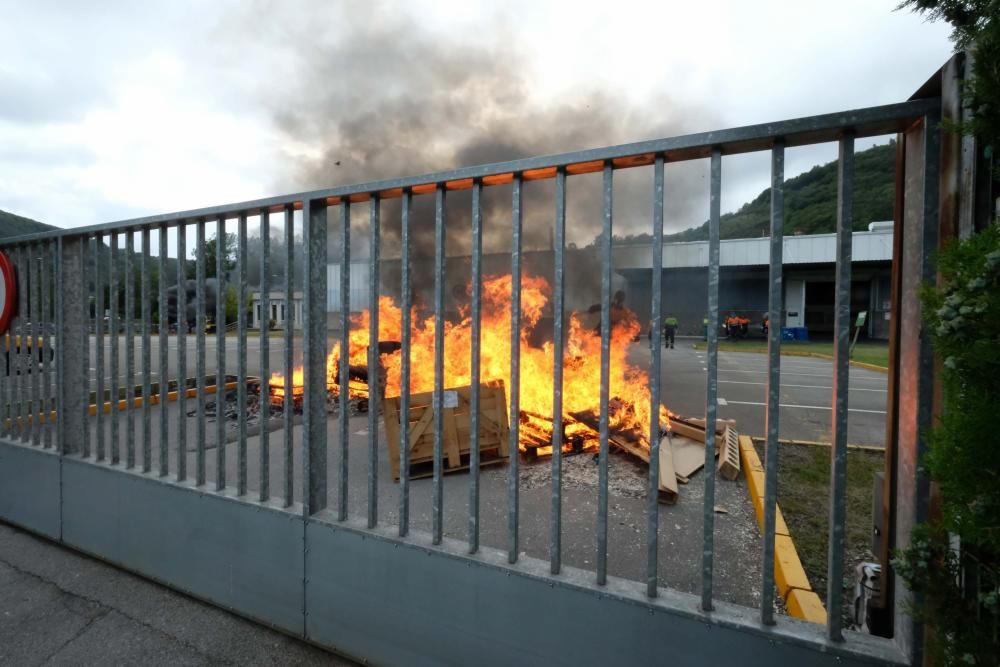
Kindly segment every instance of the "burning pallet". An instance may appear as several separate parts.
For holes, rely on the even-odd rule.
[[[370,393],[369,370],[366,365],[349,365],[348,399],[353,402],[354,408],[359,412],[366,412],[369,408]],[[272,407],[283,408],[286,389],[284,376],[276,374],[270,378],[268,385],[269,398]],[[304,392],[304,374],[301,368],[293,371],[291,386],[294,412],[302,413]],[[340,392],[340,370],[339,361],[333,367],[332,372],[327,380],[327,390],[329,397],[339,400]],[[384,395],[386,386],[386,371],[380,362],[377,379],[379,396]]]
[[[444,472],[451,472],[468,469],[470,465],[471,421],[471,386],[446,389],[441,411],[444,458]],[[507,406],[503,382],[496,381],[480,385],[480,406],[478,424],[481,466],[503,463],[509,459],[508,445],[509,431]],[[434,443],[434,409],[433,392],[411,394],[408,414],[404,421],[407,426],[410,468],[409,473],[410,478],[428,477],[433,473]],[[390,463],[394,480],[398,481],[401,475],[400,436],[400,397],[388,397],[383,402],[383,417]]]

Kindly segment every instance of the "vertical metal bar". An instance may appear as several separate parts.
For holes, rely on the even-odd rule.
[[[164,223],[159,226],[158,285],[158,338],[159,360],[158,383],[160,427],[159,450],[159,476],[164,477],[169,473],[168,451],[169,433],[169,412],[167,408],[169,388],[168,326],[169,328],[167,290],[168,226]],[[178,392],[182,387],[178,386]]]
[[[177,395],[178,411],[177,458],[177,481],[185,481],[187,466],[187,416],[186,412],[187,396],[187,349],[186,336],[188,325],[186,239],[187,226],[182,220],[177,228],[177,304],[176,317],[177,337],[178,391]]]
[[[270,245],[269,210],[260,209],[261,259],[260,293],[261,317],[259,335],[260,375],[265,384],[270,376],[270,342],[269,338],[271,317],[270,290]],[[261,430],[260,435],[259,468],[259,501],[264,502],[270,499],[270,430],[268,426],[270,414],[270,405],[265,399],[262,386],[261,392],[260,415]]]
[[[141,234],[142,249],[141,264],[141,290],[142,370],[142,435],[143,439],[142,468],[144,473],[150,472],[152,465],[152,440],[150,407],[152,391],[151,384],[152,363],[151,358],[151,302],[152,298],[150,276],[150,227],[143,227]]]
[[[23,395],[21,367],[20,322],[22,318],[19,311],[23,306],[21,271],[21,250],[18,246],[10,249],[10,259],[14,266],[17,278],[18,305],[13,315],[13,319],[9,327],[8,357],[10,361],[11,385],[10,397],[12,418],[11,425],[12,436],[20,436],[23,423],[21,400]]]
[[[126,245],[125,254],[125,308],[124,312],[125,324],[125,356],[126,372],[125,380],[126,444],[126,469],[134,468],[136,462],[135,445],[136,445],[134,400],[135,390],[135,345],[133,324],[135,299],[134,280],[134,258],[135,238],[134,231],[130,229],[125,232]]]
[[[651,365],[649,378],[650,396],[650,422],[649,427],[650,447],[649,480],[647,499],[647,563],[646,580],[648,597],[656,597],[658,577],[659,494],[660,426],[659,418],[661,389],[662,321],[662,265],[663,243],[664,187],[664,159],[662,155],[655,158],[653,180],[653,226],[651,310]]]
[[[563,375],[565,335],[564,330],[565,304],[564,300],[565,286],[565,234],[566,212],[566,169],[559,167],[556,173],[554,248],[553,321],[553,360],[554,364],[553,385],[553,429],[551,475],[550,567],[551,574],[558,574],[561,569],[561,518],[563,423]]]
[[[599,585],[605,585],[607,571],[608,499],[609,412],[610,358],[611,301],[613,210],[613,169],[611,163],[606,161],[603,168],[603,220],[601,262],[601,365],[600,388],[598,498],[597,521],[597,553],[596,580]]]
[[[57,341],[55,367],[56,380],[55,385],[55,406],[56,416],[55,447],[58,452],[63,452],[65,448],[65,436],[64,429],[66,402],[66,396],[63,391],[63,379],[64,359],[63,344],[66,339],[64,309],[65,303],[62,288],[64,281],[64,277],[62,264],[64,239],[58,238],[53,242],[54,298],[54,313],[55,337]],[[16,388],[12,384],[11,391]],[[11,259],[16,261],[15,257]]]
[[[226,441],[226,371],[225,367],[226,303],[226,281],[225,270],[226,250],[225,217],[221,216],[217,219],[216,234],[216,311],[214,315],[216,334],[216,385],[215,389],[216,417],[216,491],[222,491],[226,485],[226,467],[225,463]],[[265,422],[262,432],[267,430]]]
[[[445,260],[445,192],[443,184],[437,184],[435,192],[435,266],[434,307],[435,319],[433,408],[434,413],[433,434],[433,476],[432,499],[432,542],[439,545],[442,541],[443,525],[443,415],[444,383],[444,310]]]
[[[401,205],[401,329],[400,401],[399,449],[400,455],[399,535],[401,537],[408,535],[409,515],[409,488],[410,466],[409,429],[408,415],[409,411],[410,386],[411,313],[410,234],[411,193],[409,189],[403,189]]]
[[[237,384],[238,441],[237,446],[237,495],[244,496],[247,492],[247,338],[247,324],[246,320],[248,279],[247,274],[247,212],[241,212],[238,219],[237,240],[237,273],[238,277],[237,312]],[[269,402],[268,390],[268,378],[261,377],[259,387],[260,410],[264,411],[265,402]]]
[[[482,184],[479,179],[473,181],[472,194],[471,301],[471,362],[470,429],[470,486],[469,509],[469,553],[477,553],[479,546],[480,494],[480,458],[479,417],[480,413],[481,313],[482,218],[481,201]]]
[[[350,201],[346,199],[341,204],[340,214],[341,250],[340,277],[340,336],[338,421],[340,454],[340,475],[338,481],[339,500],[338,515],[340,521],[346,520],[348,515],[348,482],[349,398],[349,375],[350,289]]]
[[[84,387],[78,411],[81,441],[81,452],[84,457],[90,457],[89,399],[91,386],[89,377],[90,371],[89,352],[90,342],[89,319],[90,302],[88,273],[87,268],[87,252],[89,241],[89,236],[79,237],[76,247],[76,251],[79,268],[79,280],[81,292],[78,300],[74,302],[78,311],[79,322],[77,331],[80,338],[80,355],[77,361],[79,372],[79,386]]]
[[[705,439],[705,481],[703,519],[702,589],[702,609],[710,612],[713,608],[714,521],[716,426],[717,414],[718,329],[719,323],[720,241],[721,173],[721,149],[712,148],[710,172],[709,264],[708,275],[708,316],[707,337],[708,349]]]
[[[854,136],[849,134],[841,139],[839,146],[837,240],[834,335],[834,370],[832,396],[833,401],[830,494],[830,518],[829,522],[827,599],[830,610],[828,616],[827,633],[830,640],[843,641],[841,614],[837,612],[842,594],[846,509],[848,402],[852,248],[854,155]]]
[[[517,562],[519,547],[519,431],[520,361],[521,285],[522,217],[523,206],[521,174],[517,174],[513,176],[512,189],[511,294],[511,347],[509,424],[508,505],[508,563]]]
[[[196,486],[204,486],[206,479],[206,376],[205,336],[206,322],[206,291],[205,220],[199,219],[196,226],[196,298],[195,302],[196,316],[196,371],[197,393],[197,417],[196,466]]]
[[[13,439],[18,434],[21,422],[20,415],[20,403],[18,398],[22,393],[20,389],[20,376],[19,372],[20,360],[20,347],[18,343],[18,313],[15,311],[6,336],[6,350],[8,355],[9,373],[9,390],[10,434]],[[16,277],[20,272],[19,248],[13,246],[9,251],[10,260],[14,266]],[[21,304],[20,293],[20,286],[16,285],[18,296],[18,303]]]
[[[290,507],[294,501],[293,414],[294,410],[293,379],[293,359],[294,311],[293,307],[293,318],[286,318],[284,336],[285,343],[284,360],[284,380],[285,386],[283,412],[284,426],[284,472],[285,478],[284,501],[285,507]],[[294,245],[293,208],[287,206],[284,210],[285,256],[285,265],[284,288],[286,304],[294,304],[293,277]],[[268,382],[263,377],[262,382]]]
[[[81,435],[85,429],[88,404],[87,394],[79,389],[87,385],[87,380],[81,360],[84,356],[86,325],[83,308],[79,307],[84,301],[84,277],[83,266],[85,237],[62,236],[58,240],[59,254],[57,262],[58,278],[56,293],[58,325],[58,350],[59,358],[57,363],[59,399],[58,403],[59,451],[65,455],[78,454],[80,450]]]
[[[119,363],[120,359],[120,345],[119,338],[120,314],[119,269],[119,240],[118,233],[114,231],[109,234],[110,248],[110,262],[109,271],[110,279],[109,296],[111,313],[110,322],[110,344],[109,348],[111,385],[110,390],[110,411],[109,415],[111,432],[110,458],[113,465],[117,465],[120,461],[120,413],[119,409],[120,389]]]
[[[19,432],[22,442],[27,442],[29,438],[29,425],[31,414],[31,408],[28,400],[30,380],[27,374],[30,367],[30,354],[28,342],[28,326],[30,318],[28,293],[30,284],[29,267],[29,248],[25,246],[19,246],[17,256],[18,267],[17,274],[20,278],[17,282],[18,296],[17,319],[18,325],[17,329],[18,335],[19,387],[17,398],[19,421]]]
[[[40,245],[34,244],[29,246],[30,261],[27,267],[31,273],[30,281],[31,345],[30,349],[32,358],[31,369],[31,388],[30,392],[31,410],[31,433],[33,446],[40,446],[42,410],[40,406],[40,385],[39,378],[41,367],[41,360],[44,356],[44,350],[40,345],[40,338],[43,332],[39,325],[41,292],[40,288],[41,270]],[[89,451],[85,451],[85,455],[89,455]]]
[[[54,321],[52,310],[52,272],[55,264],[54,259],[55,243],[47,242],[42,247],[42,256],[40,262],[42,266],[41,288],[42,292],[42,323],[45,339],[45,348],[43,356],[42,369],[43,394],[44,400],[43,410],[45,422],[45,427],[43,436],[43,447],[47,449],[52,447],[53,437],[53,411],[54,403],[52,394],[53,390],[51,381],[52,365],[51,355],[54,349],[53,344]],[[104,451],[103,432],[99,433],[97,443],[100,460],[104,458]],[[99,370],[103,367],[103,354],[99,354]],[[100,279],[100,273],[95,262],[95,278]],[[99,304],[103,304],[102,297]],[[98,255],[95,251],[95,260]],[[99,243],[94,245],[99,248]]]
[[[379,292],[380,270],[380,201],[378,195],[373,195],[370,201],[370,226],[369,313],[368,388],[369,393],[368,410],[369,459],[368,464],[368,528],[374,528],[378,521],[378,413],[381,397],[379,393],[379,364]]]
[[[327,502],[327,421],[326,417],[327,381],[326,363],[327,349],[327,208],[324,200],[316,201],[304,200],[303,205],[303,241],[305,248],[304,282],[305,324],[303,348],[304,368],[303,425],[303,458],[305,487],[303,491],[303,510],[306,517],[325,509]]]
[[[762,553],[761,622],[768,625],[774,624],[774,566],[778,469],[778,454],[780,386],[780,353],[783,306],[783,196],[784,178],[784,143],[780,141],[772,148],[771,177],[771,202],[768,343],[768,374],[766,392],[765,430],[766,434],[765,459],[764,525]]]
[[[96,375],[95,402],[97,406],[96,413],[96,457],[98,461],[103,461],[106,455],[104,418],[104,412],[106,403],[105,392],[104,316],[105,312],[104,287],[104,277],[101,258],[104,253],[103,235],[97,234],[94,239],[95,320],[95,359]],[[48,293],[48,287],[46,283],[43,287],[43,292]],[[49,391],[47,387],[45,392],[47,397]],[[48,379],[47,372],[45,377],[47,385]],[[49,409],[49,403],[45,409]]]

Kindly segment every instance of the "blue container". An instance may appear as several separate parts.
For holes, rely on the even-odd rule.
[[[786,341],[790,341],[795,340],[795,332],[794,328],[784,327],[781,330],[781,339]]]
[[[808,341],[809,339],[808,331],[807,327],[795,327],[793,328],[795,340],[802,341]]]

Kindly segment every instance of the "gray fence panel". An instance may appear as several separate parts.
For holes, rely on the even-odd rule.
[[[189,485],[95,465],[68,456],[63,463],[63,540],[67,544],[225,608],[301,635],[303,600],[303,524],[298,512],[280,510],[198,490]]]
[[[34,450],[27,446],[0,441],[0,519],[54,539],[60,539],[60,513],[59,456],[52,450]]]
[[[369,663],[384,665],[661,665],[827,665],[894,664],[896,655],[870,637],[851,637],[855,648],[863,644],[869,656],[861,658],[822,638],[823,627],[796,621],[783,622],[779,629],[761,629],[755,611],[718,602],[712,620],[698,611],[699,598],[666,590],[653,602],[633,583],[610,577],[597,596],[592,574],[563,565],[563,575],[555,580],[549,575],[549,562],[522,556],[516,569],[506,564],[506,552],[481,546],[478,555],[469,557],[466,543],[445,538],[441,547],[433,547],[425,535],[424,546],[398,541],[393,531],[365,532],[361,521],[354,527],[309,519],[306,530],[308,579],[307,586],[306,632],[309,639],[348,655],[364,655]]]

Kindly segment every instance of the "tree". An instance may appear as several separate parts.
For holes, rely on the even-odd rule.
[[[205,274],[206,278],[217,278],[217,251],[218,239],[214,236],[205,241],[204,248]],[[226,276],[230,275],[236,265],[236,255],[237,243],[235,234],[228,233],[223,236],[222,248],[224,255],[224,272]],[[186,263],[186,274],[189,279],[195,279],[197,274],[197,245],[193,260],[189,259]]]
[[[931,20],[945,20],[953,26],[952,39],[957,49],[973,48],[974,52],[974,62],[963,89],[963,100],[972,113],[970,119],[957,125],[952,129],[974,135],[982,141],[986,155],[992,158],[1000,141],[1000,0],[904,0],[900,7],[907,7],[916,12],[927,15]],[[1000,178],[1000,171],[994,170],[994,178]]]

